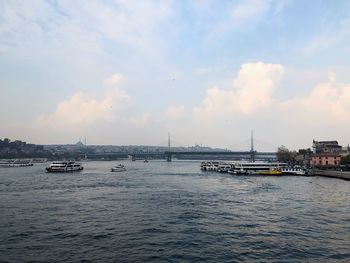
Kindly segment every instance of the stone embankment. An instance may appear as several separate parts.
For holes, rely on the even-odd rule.
[[[328,177],[338,178],[348,180],[350,180],[350,171],[344,171],[326,170],[314,170],[313,173],[314,175]]]

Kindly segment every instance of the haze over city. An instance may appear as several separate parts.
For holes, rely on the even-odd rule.
[[[166,141],[169,131],[174,140],[184,145],[202,144],[207,146],[228,148],[249,138],[253,128],[256,138],[275,146],[284,145],[292,149],[310,147],[313,139],[323,140],[334,139],[344,146],[350,142],[350,77],[349,73],[350,1],[209,1],[4,1],[0,2],[0,138],[20,139],[38,144],[74,143],[80,138],[87,138],[89,144],[133,144],[158,145]]]

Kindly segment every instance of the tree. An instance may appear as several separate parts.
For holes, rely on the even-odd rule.
[[[342,157],[341,160],[341,164],[344,165],[350,165],[350,154],[347,155]]]
[[[312,154],[312,150],[309,148],[305,149],[299,149],[298,153],[304,155],[311,155]]]
[[[282,146],[279,147],[277,151],[277,159],[279,162],[290,163],[294,163],[295,160],[293,152],[289,151],[288,148],[282,145]]]

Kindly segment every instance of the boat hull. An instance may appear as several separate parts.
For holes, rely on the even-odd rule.
[[[83,167],[75,168],[68,168],[70,167],[64,168],[55,168],[47,167],[46,170],[46,172],[53,173],[66,173],[75,172],[79,172],[83,170]]]
[[[121,169],[111,168],[111,172],[121,172],[126,171],[125,167],[124,169]]]

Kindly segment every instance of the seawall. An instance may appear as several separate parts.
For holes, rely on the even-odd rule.
[[[343,171],[325,170],[314,170],[313,174],[319,176],[330,177],[343,179],[348,180],[350,180],[350,171]]]

